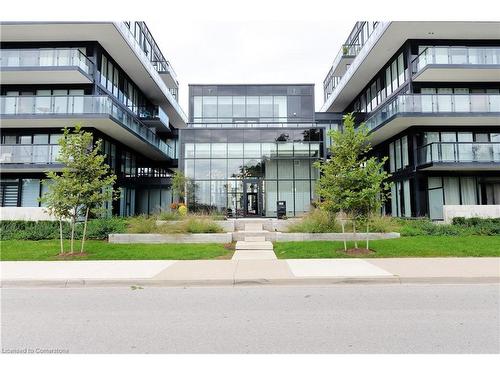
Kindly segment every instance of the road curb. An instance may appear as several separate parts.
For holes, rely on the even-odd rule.
[[[392,277],[374,277],[370,278],[356,277],[347,277],[297,278],[275,279],[258,278],[244,279],[210,279],[206,280],[200,279],[183,280],[161,279],[118,279],[112,280],[108,279],[102,280],[97,279],[45,280],[1,280],[0,288],[20,288],[24,287],[39,288],[68,288],[91,287],[131,287],[135,286],[150,287],[174,287],[227,286],[274,286],[331,285],[347,284],[356,285],[383,284],[413,284],[417,283],[428,284],[452,284],[475,283],[500,283],[500,277],[401,277],[396,276]]]

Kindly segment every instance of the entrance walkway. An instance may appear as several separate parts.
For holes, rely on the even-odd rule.
[[[277,259],[273,249],[273,245],[271,241],[266,240],[266,233],[267,235],[271,232],[263,229],[263,225],[262,222],[256,221],[249,221],[244,224],[244,230],[239,232],[243,239],[236,242],[235,253],[232,259]]]

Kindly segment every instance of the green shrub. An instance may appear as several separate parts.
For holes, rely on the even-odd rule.
[[[108,218],[96,219],[89,220],[87,227],[87,239],[107,239],[110,233],[126,233],[127,222],[125,218],[117,217]],[[79,225],[78,229],[79,239],[83,234],[83,225]]]
[[[480,235],[500,235],[500,218],[480,218],[474,217],[472,218],[456,217],[452,219],[452,224],[458,227],[462,228],[467,229],[475,234]]]
[[[216,223],[212,220],[208,219],[189,218],[185,223],[185,228],[187,233],[218,233],[222,232],[222,228]]]
[[[288,232],[311,233],[316,233],[341,232],[341,226],[333,216],[326,211],[319,209],[313,209],[299,221],[288,226]]]
[[[146,215],[142,215],[134,217],[129,217],[127,225],[127,233],[154,233],[157,227],[156,222],[156,217],[149,217]]]
[[[167,221],[174,221],[179,220],[181,219],[180,214],[176,211],[173,211],[169,212],[162,212],[158,214],[158,220]]]
[[[59,221],[0,221],[0,236],[1,240],[35,240],[58,239],[60,235],[60,225]],[[125,230],[125,219],[117,217],[112,218],[94,219],[89,220],[87,228],[87,239],[106,239],[109,233],[123,233]],[[67,239],[71,236],[70,226],[67,222],[63,222],[63,237]],[[81,239],[83,232],[83,223],[78,223],[75,230],[75,239]]]
[[[396,219],[389,216],[377,216],[375,215],[370,218],[369,227],[370,232],[384,233],[393,232],[399,232],[401,227],[400,221]],[[366,231],[365,225],[359,229],[362,231]]]

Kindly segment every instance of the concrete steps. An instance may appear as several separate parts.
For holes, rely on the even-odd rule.
[[[253,221],[245,223],[244,227],[244,231],[234,232],[233,235],[233,240],[237,240],[235,247],[236,250],[247,250],[260,251],[273,250],[273,245],[270,239],[272,233],[267,231],[263,230],[263,226],[261,222]]]
[[[265,242],[266,241],[275,241],[276,239],[276,232],[260,231],[238,231],[232,233],[232,237],[233,241],[244,241],[246,237],[264,237]]]
[[[257,242],[251,241],[237,241],[235,247],[236,250],[273,250],[273,246],[272,242],[268,241]]]

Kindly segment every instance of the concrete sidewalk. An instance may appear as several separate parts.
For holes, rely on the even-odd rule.
[[[0,262],[2,287],[27,286],[55,286],[59,287],[86,286],[150,285],[165,286],[236,285],[254,284],[297,285],[347,283],[427,283],[500,282],[500,258],[380,258],[378,259],[302,259],[286,260],[258,259],[155,261],[151,260],[137,261],[6,261]]]

